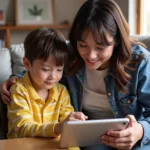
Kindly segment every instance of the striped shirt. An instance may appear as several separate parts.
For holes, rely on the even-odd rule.
[[[46,101],[41,98],[37,93],[32,85],[31,81],[27,72],[24,77],[20,79],[11,87],[10,91],[12,100],[10,105],[8,105],[8,127],[9,131],[8,134],[8,138],[12,138],[31,137],[55,137],[57,136],[55,132],[54,131],[55,124],[58,122],[62,122],[70,113],[74,111],[74,110],[70,103],[70,97],[66,87],[58,83],[57,83],[49,90],[49,94],[47,99]]]

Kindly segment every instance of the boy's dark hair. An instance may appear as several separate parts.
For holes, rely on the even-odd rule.
[[[30,62],[32,64],[34,60],[39,59],[41,59],[45,61],[47,60],[49,56],[52,56],[56,62],[57,67],[58,66],[62,66],[66,63],[68,55],[68,50],[67,45],[65,39],[62,34],[58,31],[53,29],[43,28],[39,29],[37,29],[32,31],[32,32],[28,34],[24,42],[25,54],[25,56]]]

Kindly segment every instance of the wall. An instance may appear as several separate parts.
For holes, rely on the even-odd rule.
[[[121,9],[129,25],[130,30],[130,34],[135,34],[136,32],[136,21],[137,19],[136,14],[137,6],[136,8],[137,0],[114,0],[117,2]]]
[[[65,19],[69,21],[71,23],[75,15],[79,8],[86,0],[55,0],[55,15],[56,23],[60,23],[61,21]],[[115,0],[119,5],[123,12],[123,13],[129,24],[131,33],[134,34],[135,34],[136,30],[135,23],[136,25],[136,1],[138,0]],[[8,23],[10,24],[15,23],[13,0],[0,0],[0,9],[4,9],[6,13],[5,15],[7,22]],[[12,44],[22,43],[25,37],[30,31],[14,31],[11,38],[12,40]],[[68,31],[70,30],[66,29],[61,29],[61,31],[65,36],[67,39]]]
[[[71,23],[75,15],[79,8],[86,0],[55,0],[55,6],[54,4],[55,10],[55,19],[58,24],[64,20],[64,19],[69,21]],[[13,1],[15,0],[0,0],[0,9],[4,9],[5,13],[5,18],[8,24],[13,24],[15,23],[14,6]],[[30,31],[13,31],[12,33],[11,40],[12,42],[10,43],[15,44],[21,43],[23,42],[25,37]],[[66,29],[61,29],[61,31],[65,36],[67,39],[68,31],[70,30]]]
[[[129,17],[128,19],[129,15],[128,17],[128,12],[129,0],[115,0],[120,7],[124,15],[128,22]]]

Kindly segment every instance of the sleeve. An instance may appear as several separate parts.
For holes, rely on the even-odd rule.
[[[143,108],[143,115],[142,113],[143,119],[139,121],[138,122],[143,126],[144,132],[143,138],[137,143],[140,144],[142,146],[150,143],[150,56],[146,59],[144,59],[140,65],[140,68],[138,76],[139,76],[138,85],[138,92],[137,90],[138,98],[139,102]]]
[[[10,134],[11,136],[11,131],[13,128],[13,132],[15,131],[16,136],[20,138],[23,137],[37,137],[35,136],[42,137],[54,137],[58,136],[54,133],[54,129],[55,123],[51,124],[47,124],[35,122],[33,118],[33,113],[30,107],[30,105],[28,101],[25,99],[27,99],[26,94],[24,91],[18,90],[16,91],[11,91],[11,97],[12,101],[10,105],[8,105],[8,109],[9,129]]]
[[[60,110],[59,119],[60,122],[64,121],[71,112],[74,112],[74,109],[72,105],[71,106],[70,98],[69,94],[65,86],[60,93],[60,98],[61,106]]]
[[[26,70],[24,70],[20,73],[16,74],[13,74],[9,77],[16,76],[20,78],[22,78],[26,72]]]
[[[68,150],[82,150],[78,147],[68,147]]]

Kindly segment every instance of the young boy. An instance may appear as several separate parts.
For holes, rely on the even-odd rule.
[[[63,121],[68,119],[67,116],[74,110],[70,103],[70,98],[66,87],[58,83],[62,76],[64,66],[66,63],[68,52],[66,43],[64,38],[60,32],[50,29],[43,28],[32,31],[26,38],[24,44],[25,52],[25,56],[23,59],[24,65],[27,70],[26,74],[13,85],[10,90],[12,102],[8,106],[8,118],[9,122],[8,126],[9,130],[8,134],[8,138],[34,137],[36,136],[41,137],[54,137],[60,134],[63,126]],[[75,113],[72,113],[72,117],[76,118]]]

